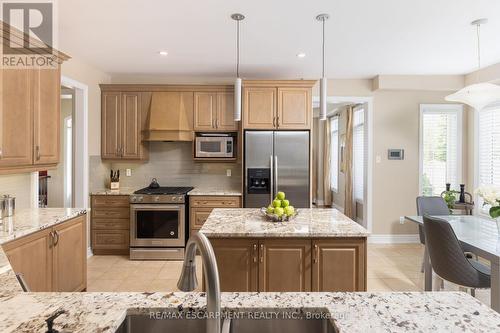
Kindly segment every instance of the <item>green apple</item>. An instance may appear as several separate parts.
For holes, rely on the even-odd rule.
[[[288,206],[284,208],[284,213],[288,216],[292,216],[295,212],[295,210],[293,206]]]
[[[284,208],[290,205],[289,200],[282,200],[282,201],[281,203],[283,208]]]
[[[273,207],[281,207],[281,200],[275,199],[272,203]]]
[[[284,200],[285,198],[285,193],[281,191],[279,191],[276,195],[276,199],[280,200]]]
[[[274,213],[279,216],[282,217],[280,216],[284,215],[284,209],[280,207],[278,207],[274,209]]]
[[[274,214],[274,207],[271,205],[269,205],[266,210],[266,213],[270,214]]]

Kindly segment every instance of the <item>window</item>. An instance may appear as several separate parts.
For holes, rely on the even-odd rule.
[[[461,157],[462,147],[462,105],[444,105],[421,105],[420,110],[420,194],[427,196],[439,196],[446,187],[446,183],[450,183],[452,189],[458,190],[462,177],[461,165],[462,161]]]
[[[500,187],[500,105],[496,105],[496,106],[484,109],[478,112],[478,129],[477,127],[478,147],[477,176],[478,186],[491,186]],[[485,213],[490,207],[484,207]],[[481,201],[479,206],[483,207]]]
[[[364,194],[364,168],[365,164],[364,151],[364,108],[354,109],[353,118],[353,185],[354,199],[360,202],[363,202]]]
[[[334,191],[338,191],[338,185],[339,163],[339,116],[335,116],[330,119],[330,129],[331,133],[330,152],[330,157],[331,161],[330,170],[331,176],[330,174],[331,189]]]

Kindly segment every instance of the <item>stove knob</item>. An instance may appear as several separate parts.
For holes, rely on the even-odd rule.
[[[134,196],[132,196],[131,199],[132,202],[136,202],[137,198]]]
[[[137,201],[140,202],[144,201],[143,200],[143,198],[144,197],[141,196],[137,197]]]
[[[172,201],[178,201],[178,197],[174,196],[173,198],[172,196]]]
[[[159,196],[155,196],[154,199],[155,202],[157,202],[161,199],[160,198]]]

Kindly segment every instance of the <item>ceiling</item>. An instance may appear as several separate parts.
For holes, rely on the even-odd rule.
[[[146,1],[128,0],[58,0],[59,22],[59,49],[110,74],[146,74],[197,77],[233,77],[235,72],[236,42],[236,25],[229,15],[239,11],[248,17],[241,23],[241,63],[240,70],[242,78],[317,78],[321,76],[321,24],[313,18],[324,11],[332,16],[326,25],[327,78],[370,78],[379,74],[465,74],[477,68],[476,31],[469,23],[476,18],[489,17],[489,23],[482,28],[482,62],[484,66],[500,62],[500,0],[332,0],[310,1],[284,0],[254,0],[250,1],[230,0],[150,0]],[[160,49],[168,51],[168,56],[159,56]],[[295,56],[300,52],[307,54],[303,59]]]

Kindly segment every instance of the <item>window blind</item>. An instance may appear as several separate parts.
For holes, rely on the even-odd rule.
[[[330,157],[331,161],[330,166],[330,178],[331,188],[334,192],[338,190],[338,185],[339,163],[339,116],[335,116],[330,119],[331,142],[330,151]]]
[[[478,186],[493,186],[500,187],[500,105],[494,107],[485,109],[479,112],[478,145]],[[485,211],[490,208],[485,207]],[[482,206],[482,202],[480,202],[480,206]]]
[[[363,202],[364,194],[364,170],[365,166],[364,151],[364,109],[362,108],[354,111],[353,118],[353,185],[354,199]]]
[[[450,183],[452,188],[458,190],[461,179],[461,129],[459,129],[461,111],[445,109],[441,106],[423,108],[421,118],[421,157],[421,194],[428,196],[436,196],[441,194],[445,189],[446,183]]]

